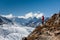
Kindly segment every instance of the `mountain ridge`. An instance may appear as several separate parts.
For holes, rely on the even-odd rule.
[[[31,35],[27,35],[29,36],[25,39],[30,40],[60,40],[60,13],[56,13],[58,14],[55,14],[50,18],[45,22],[47,23],[37,26],[33,32],[31,33],[29,34]]]
[[[41,20],[42,22],[41,17],[39,19],[35,17],[32,18],[30,17],[26,19],[22,18],[19,18],[14,16],[10,18],[4,17],[6,16],[1,16],[0,18],[5,19],[5,24],[8,19],[9,20],[13,23],[15,22],[16,23],[20,25],[31,27],[35,27],[40,24],[41,24]],[[45,21],[49,19],[48,17],[45,17]],[[11,16],[11,15],[10,14],[10,16]],[[6,20],[6,19],[7,19],[7,20]]]

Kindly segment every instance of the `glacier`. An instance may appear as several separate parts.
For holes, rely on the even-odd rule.
[[[22,26],[17,24],[13,25],[9,24],[2,24],[4,25],[0,25],[0,40],[22,40],[23,37],[27,37],[34,29],[33,27]]]

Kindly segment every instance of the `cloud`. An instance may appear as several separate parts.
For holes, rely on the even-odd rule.
[[[8,18],[12,18],[14,16],[11,14],[7,15],[1,15],[4,17]]]
[[[32,18],[33,17],[33,13],[32,12],[28,12],[30,13],[23,15],[25,16],[18,16],[18,18],[22,18],[26,19],[30,17]]]
[[[18,16],[18,18],[26,18],[23,16]]]
[[[41,14],[37,14],[36,17],[37,18],[39,18],[43,16],[43,13],[39,13]]]
[[[25,18],[33,17],[33,13],[31,12],[27,14],[26,13]]]
[[[32,18],[36,17],[37,18],[41,18],[43,14],[43,13],[38,12],[36,13],[30,12],[28,13],[23,16],[13,16],[12,14],[6,15],[2,15],[2,16],[7,18],[11,18],[15,17],[22,18],[26,19],[31,17]]]
[[[43,13],[36,13],[30,12],[28,13],[23,16],[18,16],[18,18],[22,18],[26,19],[30,17],[33,18],[35,17],[38,18],[42,17]]]

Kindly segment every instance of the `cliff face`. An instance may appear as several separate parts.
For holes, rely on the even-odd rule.
[[[56,14],[54,14],[48,21],[47,20],[45,24],[40,25],[37,27],[36,28],[29,36],[28,34],[27,40],[60,40],[60,13]]]

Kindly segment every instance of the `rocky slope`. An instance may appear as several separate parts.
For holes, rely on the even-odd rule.
[[[54,14],[48,21],[47,20],[45,24],[40,25],[37,27],[36,28],[32,33],[29,34],[31,35],[27,35],[29,36],[25,38],[25,40],[60,40],[60,13],[56,13],[58,14]],[[23,40],[24,40],[24,39],[23,39]]]

